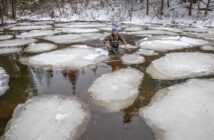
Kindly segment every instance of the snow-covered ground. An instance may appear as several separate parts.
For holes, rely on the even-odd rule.
[[[2,95],[8,90],[9,86],[8,85],[9,77],[5,70],[1,67],[0,68],[0,97]]]
[[[5,140],[37,140],[73,140],[79,137],[84,130],[90,117],[89,111],[85,107],[84,105],[75,98],[71,97],[64,97],[53,95],[55,96],[49,96],[35,97],[26,101],[25,103],[18,106],[15,110],[12,118],[9,124],[8,129],[5,134]]]
[[[214,118],[214,79],[193,79],[187,81],[187,82],[172,86],[161,90],[156,93],[151,102],[147,107],[140,109],[139,113],[140,115],[152,129],[155,133],[156,139],[167,140],[214,140],[214,132],[213,134],[214,124],[213,120]]]
[[[105,74],[100,77],[94,81],[90,88],[88,90],[90,94],[90,95],[97,104],[104,107],[107,111],[114,112],[116,112],[126,108],[133,104],[139,93],[138,88],[142,80],[144,75],[139,71],[135,69],[131,68],[127,68],[129,69],[122,69],[118,71],[116,71],[112,73]]]

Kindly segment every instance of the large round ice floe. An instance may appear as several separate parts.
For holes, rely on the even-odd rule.
[[[8,85],[9,77],[5,70],[1,67],[0,68],[0,97],[2,95],[8,90],[9,86]]]
[[[143,73],[135,69],[134,69],[128,68],[130,69],[122,69],[118,71],[116,71],[112,73],[105,74],[100,77],[94,81],[94,82],[89,89],[90,95],[96,103],[102,106],[111,112],[116,112],[120,110],[128,107],[133,104],[139,93],[138,88],[143,78]]]
[[[155,30],[141,30],[139,31],[126,32],[122,32],[123,34],[132,35],[142,36],[155,35],[179,35],[176,33],[167,31]]]
[[[25,52],[32,53],[36,53],[48,51],[53,50],[57,48],[57,45],[48,43],[36,43],[38,44],[33,43],[29,45],[25,50]]]
[[[13,35],[0,35],[0,41],[4,40],[8,40],[13,38]]]
[[[186,37],[182,37],[179,39],[178,37],[178,40],[170,40],[172,39],[166,40],[168,39],[160,40],[144,41],[145,40],[138,41],[141,43],[139,44],[141,48],[150,49],[163,52],[165,51],[176,50],[192,47],[195,47],[196,46],[208,44],[210,42],[208,42],[204,40],[192,38]]]
[[[0,41],[0,48],[7,47],[11,47],[22,46],[27,45],[31,43],[33,43],[37,41],[36,39],[12,39],[14,40],[10,40]]]
[[[59,50],[54,51],[37,55],[29,58],[28,62],[27,63],[30,65],[37,66],[61,68],[75,69],[79,69],[90,65],[95,65],[107,59],[107,51],[106,51],[102,49],[96,49],[89,47],[76,47],[74,48],[70,48]],[[26,63],[25,62],[21,62],[24,63]]]
[[[45,36],[49,36],[59,33],[59,31],[53,30],[33,30],[29,32],[20,33],[22,34],[15,36],[18,38],[29,38],[38,37]]]
[[[214,140],[214,134],[213,132],[214,128],[214,88],[214,79],[193,79],[181,84],[175,85],[161,90],[156,93],[148,107],[141,108],[139,112],[140,115],[154,131],[157,139],[166,140]]]
[[[153,78],[158,79],[169,79],[167,80],[180,79],[193,77],[209,75],[214,73],[214,54],[203,53],[195,52],[187,52],[185,53],[172,53],[168,54],[165,56],[153,61],[147,69],[147,73],[149,73]]]
[[[80,29],[70,28],[57,28],[57,30],[62,31],[64,33],[72,33],[77,34],[78,33],[82,34],[87,33],[95,33],[100,31],[97,29],[86,29],[78,28]]]
[[[144,57],[139,55],[133,54],[126,54],[121,57],[123,63],[128,65],[135,64],[141,64],[145,62],[145,61]]]
[[[9,127],[5,134],[5,140],[73,140],[77,138],[81,133],[86,126],[88,121],[90,117],[88,110],[76,99],[71,97],[47,96],[43,96],[41,97],[35,97],[26,101],[25,103],[18,106],[15,110],[12,118],[9,124]]]
[[[98,33],[93,33],[95,34],[87,34],[81,35],[75,34],[71,34],[57,35],[43,38],[46,40],[51,41],[58,44],[68,44],[80,42],[83,42],[97,39],[101,37],[102,37],[102,35]]]
[[[8,48],[0,48],[0,55],[7,54],[16,53],[22,51],[22,48],[18,47],[19,48],[15,47],[12,47]]]
[[[53,27],[50,25],[37,25],[33,26],[15,26],[8,29],[11,30],[24,30],[22,31],[27,30],[41,30],[46,29],[50,29]]]

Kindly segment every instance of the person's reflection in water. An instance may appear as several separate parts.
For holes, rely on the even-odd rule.
[[[48,88],[50,86],[50,82],[52,77],[53,77],[53,71],[51,70],[49,70],[46,72],[47,76],[47,82]]]
[[[73,95],[77,94],[76,93],[76,83],[79,75],[79,71],[76,71],[72,70],[67,73],[68,77],[71,82],[73,91]]]
[[[120,69],[122,65],[122,62],[120,58],[118,56],[117,58],[108,60],[106,63],[110,66],[111,66],[112,72]]]

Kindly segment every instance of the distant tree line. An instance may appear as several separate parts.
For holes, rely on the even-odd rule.
[[[97,4],[98,2],[101,7],[111,7],[109,8],[116,6],[121,3],[121,2],[126,3],[126,7],[130,18],[132,17],[132,13],[134,10],[134,6],[138,5],[142,5],[144,8],[146,15],[150,15],[150,9],[154,9],[156,16],[161,16],[165,14],[164,11],[166,8],[170,8],[170,6],[172,2],[171,0],[0,0],[0,14],[2,24],[4,21],[4,16],[7,17],[11,18],[16,19],[16,15],[17,11],[23,11],[27,10],[31,12],[36,14],[40,12],[41,11],[42,12],[46,9],[50,11],[56,8],[58,9],[60,14],[63,14],[63,9],[65,5],[66,4],[70,4],[74,13],[78,13],[78,6],[76,5],[81,5],[82,7],[86,7],[92,3],[96,2]],[[177,0],[180,4],[185,3],[187,6],[188,11],[188,15],[191,16],[193,15],[192,9],[196,6],[198,11],[204,11],[204,15],[207,16],[209,11],[212,11],[214,7],[210,6],[212,2],[210,1],[212,0]],[[54,16],[53,13],[50,13],[51,16]],[[200,6],[203,5],[202,7]]]

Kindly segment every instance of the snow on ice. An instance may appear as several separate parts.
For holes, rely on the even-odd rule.
[[[121,57],[123,63],[128,65],[137,64],[141,64],[145,62],[145,60],[143,56],[141,56],[134,54],[126,54]]]
[[[48,43],[36,43],[38,44],[33,43],[29,45],[24,51],[30,53],[36,53],[48,51],[53,50],[57,48],[57,45]]]
[[[29,32],[20,33],[22,34],[15,36],[18,38],[31,38],[36,37],[47,36],[51,36],[55,34],[59,33],[59,31],[51,30],[33,30]]]
[[[213,109],[214,103],[214,79],[191,79],[184,83],[178,84],[158,91],[152,99],[151,103],[146,107],[140,109],[139,113],[140,115],[152,129],[155,133],[157,139],[166,140],[214,140],[214,135],[213,131],[214,127],[214,107]]]
[[[195,52],[183,52],[179,53],[174,53],[166,54],[165,56],[153,61],[147,69],[147,73],[149,73],[153,78],[166,80],[166,79],[170,80],[187,78],[194,77],[209,75],[214,73],[214,54]]]
[[[107,51],[106,51],[102,49],[97,49],[89,47],[84,47],[85,45],[78,47],[77,46],[73,48],[68,48],[45,53],[41,54],[31,57],[28,59],[28,63],[29,65],[38,66],[48,67],[63,68],[76,69],[80,69],[86,66],[92,65],[96,65],[96,64],[101,62],[107,59]]]
[[[0,48],[7,47],[14,47],[27,45],[31,43],[33,43],[37,41],[36,39],[14,39],[12,40],[8,40],[0,41]]]
[[[35,97],[26,101],[25,103],[18,106],[15,110],[12,118],[9,124],[8,129],[5,134],[5,140],[63,140],[73,140],[80,136],[87,124],[90,118],[89,112],[83,104],[73,97],[67,97],[59,96],[53,95],[55,96],[49,96]]]
[[[1,67],[0,68],[0,96],[4,94],[9,88],[8,84],[9,78],[9,77],[5,70]]]
[[[126,108],[133,104],[139,93],[138,88],[142,80],[144,75],[139,71],[135,69],[131,68],[127,68],[129,69],[123,69],[116,71],[112,73],[105,74],[100,77],[94,81],[94,82],[88,90],[93,101],[99,105],[103,107],[108,111],[112,112],[116,112]]]
[[[7,54],[16,53],[22,51],[22,48],[10,47],[12,48],[0,48],[0,55]]]

